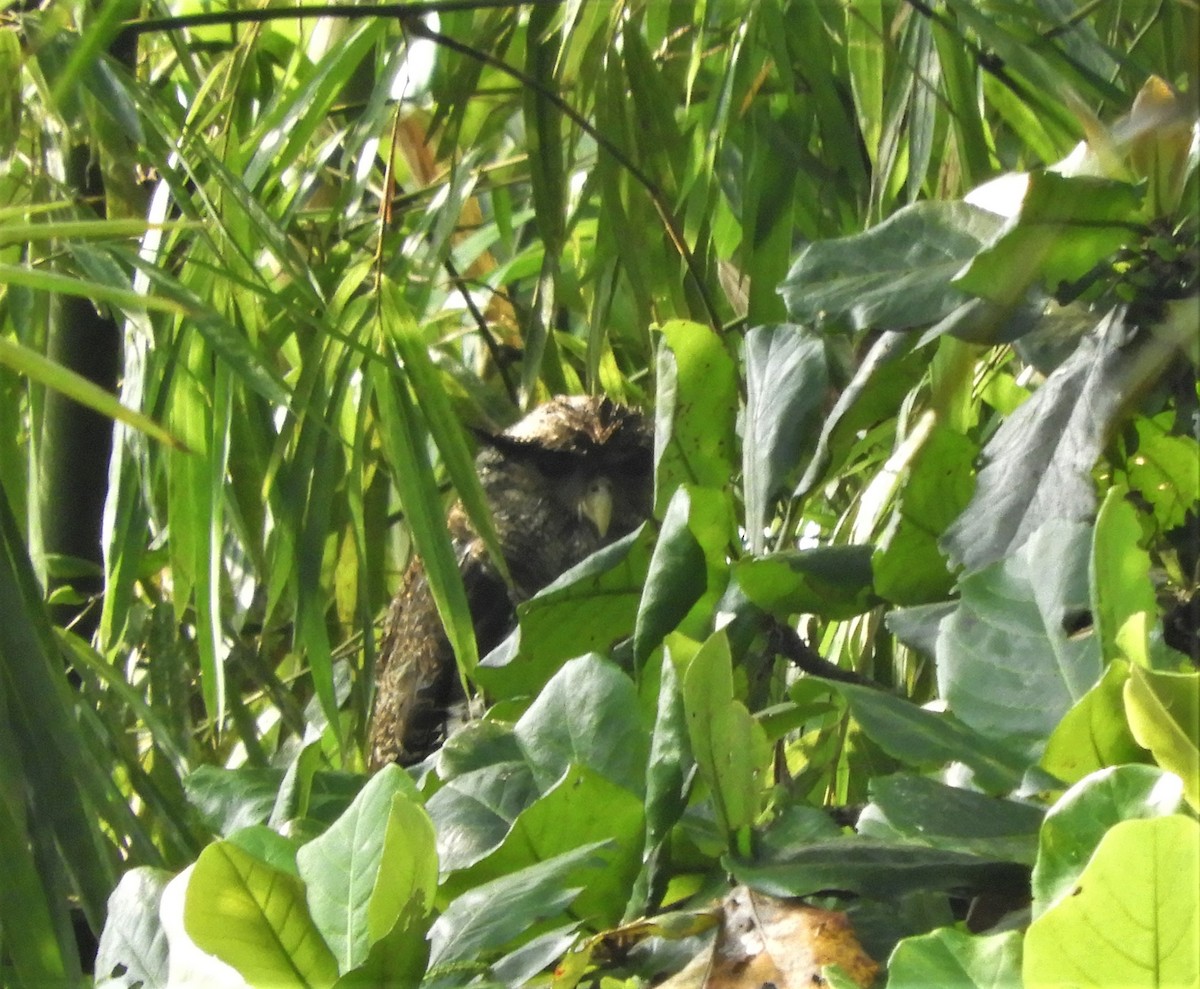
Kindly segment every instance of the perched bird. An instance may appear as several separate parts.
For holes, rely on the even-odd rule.
[[[507,588],[459,504],[450,511],[449,523],[481,656],[499,644],[515,624],[514,608],[594,551],[633,530],[650,515],[652,496],[652,430],[644,416],[607,398],[558,397],[540,406],[504,432],[484,438],[475,462],[513,585]],[[420,760],[441,743],[449,706],[463,699],[455,659],[438,614],[420,558],[410,564],[387,617],[376,668],[376,695],[369,740],[369,761],[372,769],[394,761],[408,764]]]

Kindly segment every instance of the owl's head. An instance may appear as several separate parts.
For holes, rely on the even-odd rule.
[[[601,546],[631,532],[652,513],[653,431],[643,414],[605,398],[562,395],[536,408],[512,427],[485,440],[476,462],[511,571],[525,593],[530,593]]]

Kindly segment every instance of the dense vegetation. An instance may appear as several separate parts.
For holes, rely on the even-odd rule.
[[[1200,458],[1197,116],[1200,15],[1191,1],[1072,4],[1058,0],[747,0],[592,2],[468,0],[312,10],[57,0],[0,12],[0,899],[0,984],[86,985],[89,931],[100,933],[97,985],[207,985],[642,985],[705,958],[710,985],[739,985],[725,938],[752,889],[760,921],[786,897],[845,912],[888,985],[1195,985],[1200,854]],[[657,518],[522,606],[519,632],[491,656],[478,657],[442,520],[455,496],[477,505],[471,430],[503,426],[550,393],[596,391],[654,410]],[[465,676],[483,691],[489,709],[418,769],[362,773],[378,621],[412,551],[425,558]],[[792,933],[747,969],[779,984],[801,941]],[[841,986],[870,977],[848,952],[825,976]]]

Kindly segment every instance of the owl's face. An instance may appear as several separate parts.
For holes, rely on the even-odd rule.
[[[601,398],[560,397],[539,407],[508,430],[488,440],[476,459],[477,469],[492,508],[496,528],[520,597],[527,597],[602,546],[630,532],[650,515],[652,500],[652,440],[650,426],[640,414]]]

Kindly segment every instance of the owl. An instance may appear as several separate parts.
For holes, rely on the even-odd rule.
[[[449,526],[467,596],[480,656],[494,648],[515,627],[515,607],[599,548],[632,531],[650,515],[652,498],[652,430],[642,414],[602,397],[557,397],[537,408],[507,430],[483,439],[475,464],[512,581],[506,585],[459,504],[450,511]],[[438,614],[420,558],[411,562],[387,615],[375,672],[376,694],[369,738],[369,763],[373,769],[395,760],[405,765],[421,760],[442,741],[449,708],[464,700],[454,656]]]

